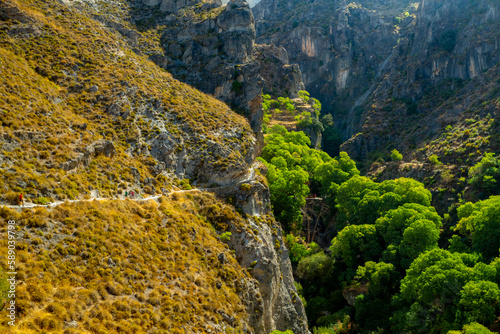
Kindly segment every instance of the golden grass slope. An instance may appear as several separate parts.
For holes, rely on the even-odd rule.
[[[245,119],[231,111],[225,104],[178,81],[148,60],[146,56],[132,52],[119,34],[108,29],[100,23],[74,10],[56,2],[29,0],[21,2],[3,1],[2,5],[19,9],[22,17],[0,22],[0,186],[5,194],[24,193],[33,200],[44,197],[73,198],[89,193],[89,187],[99,190],[101,196],[111,196],[134,185],[131,166],[139,171],[141,182],[156,175],[150,171],[158,162],[151,157],[148,142],[163,133],[182,141],[188,155],[194,152],[205,156],[208,163],[240,166],[245,164],[245,159],[253,144],[251,130]],[[100,139],[111,140],[118,151],[113,159],[98,157],[87,167],[74,173],[61,170],[61,164],[76,157],[84,147]],[[213,156],[207,141],[227,146],[230,158]],[[106,111],[118,101],[122,116],[112,115]],[[172,182],[168,177],[158,179],[158,189],[170,187]],[[236,133],[231,139],[220,136],[221,131]],[[91,93],[89,88],[97,85],[99,91]]]
[[[177,194],[169,199],[162,197],[159,204],[153,201],[141,204],[133,201],[84,202],[60,205],[49,212],[43,208],[18,212],[4,208],[0,209],[2,219],[15,219],[18,224],[17,268],[19,281],[16,299],[18,318],[15,333],[207,333],[210,328],[213,333],[235,333],[246,326],[248,315],[238,294],[242,288],[242,280],[248,279],[229,248],[221,242],[215,230],[204,215],[215,204],[222,208],[216,220],[238,225],[244,221],[232,208],[216,200],[211,194],[182,195]],[[7,243],[3,238],[0,242],[0,266],[6,266]],[[0,326],[7,330],[7,317],[2,317]],[[225,262],[218,259],[219,254],[224,254]],[[4,225],[1,234],[7,233]]]

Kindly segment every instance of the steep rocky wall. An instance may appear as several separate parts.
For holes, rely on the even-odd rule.
[[[247,228],[241,228],[237,226],[229,226],[232,234],[229,244],[231,248],[235,250],[238,261],[243,268],[248,268],[252,275],[258,282],[259,295],[253,297],[255,302],[250,305],[249,314],[254,314],[250,322],[256,333],[268,334],[276,329],[283,331],[290,329],[296,334],[308,334],[307,321],[305,310],[295,287],[291,264],[286,247],[283,240],[283,232],[279,223],[274,220],[271,210],[269,189],[264,185],[262,176],[266,174],[267,170],[263,164],[256,162],[253,166],[248,179],[225,187],[212,190],[216,195],[229,199],[247,215]]]
[[[298,97],[298,91],[305,89],[300,68],[298,64],[290,64],[288,53],[285,48],[272,45],[256,45],[254,49],[254,56],[260,65],[260,73],[264,80],[263,92],[267,94],[271,94],[279,96],[288,96],[292,98]]]
[[[223,8],[216,2],[203,4],[201,7],[191,6],[188,15],[186,7],[178,12],[170,12],[164,21],[169,24],[162,34],[161,43],[165,53],[152,55],[151,59],[168,70],[181,80],[191,84],[225,102],[247,117],[256,136],[258,144],[256,151],[258,155],[263,144],[261,97],[262,90],[276,89],[281,92],[286,90],[293,96],[303,87],[300,70],[297,66],[290,65],[285,51],[270,45],[255,47],[256,36],[254,15],[245,0],[232,0]]]
[[[153,61],[170,72],[177,78],[227,103],[234,109],[247,117],[257,139],[256,157],[263,145],[261,100],[262,80],[259,63],[254,60],[252,56],[255,39],[255,27],[253,15],[249,8],[248,3],[242,0],[233,0],[225,7],[221,7],[221,2],[188,3],[176,11],[168,11],[166,17],[154,16],[155,23],[165,27],[160,29],[162,52],[149,55]]]
[[[363,160],[371,153],[382,148],[389,142],[405,142],[399,138],[404,135],[417,123],[406,110],[412,104],[412,113],[422,116],[437,106],[431,97],[440,91],[461,89],[452,83],[446,84],[451,80],[469,80],[482,75],[500,61],[499,42],[499,5],[497,1],[483,0],[474,1],[430,0],[415,2],[402,0],[386,1],[357,1],[348,4],[342,1],[329,0],[309,2],[303,1],[263,0],[253,8],[256,21],[257,43],[273,43],[287,49],[291,62],[299,63],[307,90],[320,99],[324,112],[332,113],[337,127],[348,142],[340,148],[357,159]],[[411,145],[415,147],[419,144],[420,138],[414,138]],[[430,135],[438,134],[440,127],[436,125]],[[409,118],[412,124],[407,124]]]
[[[291,62],[297,62],[300,66],[305,86],[308,91],[322,102],[324,112],[334,114],[339,126],[344,132],[344,139],[348,138],[355,132],[349,112],[353,111],[353,105],[369,90],[380,74],[380,69],[385,67],[386,62],[401,35],[401,30],[412,24],[412,18],[405,18],[397,30],[394,26],[394,17],[399,15],[409,5],[409,1],[374,2],[360,1],[348,4],[342,1],[302,1],[290,2],[279,0],[263,0],[253,8],[257,29],[257,42],[262,43],[274,43],[287,49]]]
[[[385,70],[383,80],[379,81],[372,94],[362,109],[358,124],[358,135],[348,140],[341,148],[357,159],[365,159],[369,153],[384,147],[389,141],[397,143],[398,148],[402,151],[418,147],[421,141],[426,138],[434,138],[440,134],[448,124],[453,124],[460,118],[457,109],[465,111],[473,107],[479,92],[484,92],[484,84],[496,76],[495,72],[488,74],[500,61],[498,28],[500,29],[499,4],[491,1],[441,1],[427,0],[420,3],[416,17],[416,24],[394,49],[392,56]],[[443,111],[442,104],[454,104],[453,111]],[[465,84],[468,89],[462,89]]]
[[[404,58],[407,69],[407,79],[405,85],[398,85],[394,93],[395,97],[409,97],[415,100],[421,97],[428,85],[434,85],[446,79],[472,79],[497,64],[500,60],[498,28],[500,20],[500,4],[488,0],[478,1],[452,1],[422,0],[417,11],[417,21],[408,46],[408,57]]]

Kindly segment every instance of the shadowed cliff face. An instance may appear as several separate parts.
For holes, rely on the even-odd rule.
[[[497,79],[495,68],[500,60],[498,27],[500,27],[499,4],[489,1],[427,1],[420,2],[416,15],[415,25],[399,40],[399,44],[393,49],[391,58],[370,96],[360,110],[360,114],[354,125],[356,132],[361,134],[345,143],[342,147],[358,159],[366,158],[369,153],[379,149],[391,141],[401,150],[410,151],[422,146],[424,139],[435,138],[443,133],[446,126],[459,122],[461,117],[458,113],[473,109],[482,110],[481,114],[489,114],[484,106],[488,101],[479,102],[476,98],[489,90],[486,83]],[[454,111],[443,110],[443,104],[454,105]],[[494,100],[494,96],[490,94],[489,98]]]
[[[305,1],[289,2],[281,0],[264,0],[253,8],[257,29],[257,42],[274,43],[287,49],[291,61],[300,64],[306,89],[321,100],[324,112],[332,113],[345,141],[360,133],[341,148],[360,161],[376,150],[384,150],[389,141],[396,144],[402,150],[414,150],[424,138],[413,138],[412,143],[398,138],[408,137],[414,126],[419,126],[419,119],[410,119],[418,114],[420,120],[437,106],[430,101],[435,100],[435,93],[444,91],[443,86],[454,94],[464,82],[482,76],[500,61],[499,42],[499,2],[489,0],[467,1],[438,0],[404,1],[358,1],[350,3],[330,0],[309,2]],[[434,136],[440,133],[441,125],[435,125],[429,135]],[[421,124],[424,129],[431,125]],[[447,84],[451,80],[455,83]]]
[[[500,3],[486,0],[480,1],[450,1],[424,0],[420,3],[417,13],[417,23],[412,32],[408,53],[406,60],[408,68],[407,86],[417,83],[421,86],[428,84],[434,85],[445,79],[471,79],[481,74],[495,65],[500,61],[498,28],[500,20]],[[425,86],[413,91],[410,89],[406,92],[396,92],[395,95],[409,95],[413,98],[419,98]]]
[[[380,73],[402,33],[401,30],[412,24],[413,20],[410,14],[415,11],[414,7],[409,7],[410,1],[377,1],[373,2],[361,1],[348,4],[342,1],[300,1],[292,3],[279,0],[264,0],[253,9],[257,27],[257,42],[262,43],[273,43],[285,47],[290,55],[290,61],[299,63],[302,71],[303,80],[307,90],[322,102],[324,112],[335,114],[343,127],[345,139],[354,133],[354,129],[347,128],[348,123],[345,119],[357,99],[365,94]],[[401,27],[396,29],[394,25],[395,17],[407,10],[409,14],[401,20]]]

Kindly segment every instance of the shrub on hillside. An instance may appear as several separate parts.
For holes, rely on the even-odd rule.
[[[492,195],[500,194],[500,159],[496,158],[493,153],[486,153],[479,163],[470,169],[469,174],[469,184],[475,189],[481,193],[480,196],[482,199]]]
[[[403,158],[403,156],[398,150],[394,149],[393,151],[392,149],[391,155],[391,159],[394,161],[401,161]]]

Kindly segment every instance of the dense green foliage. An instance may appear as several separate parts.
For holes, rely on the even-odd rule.
[[[283,126],[275,125],[270,130],[266,140],[266,145],[260,158],[268,167],[268,177],[274,214],[283,225],[286,231],[300,231],[302,222],[301,208],[305,205],[306,196],[310,194],[311,190],[309,184],[315,184],[321,194],[326,196],[334,194],[340,183],[345,181],[359,173],[354,162],[344,153],[334,159],[322,151],[310,148],[310,139],[302,132],[288,132]]]
[[[336,207],[339,212],[337,217],[336,224],[340,228],[348,224],[372,224],[387,211],[397,208],[406,203],[413,203],[420,204],[424,206],[430,206],[431,198],[431,193],[419,182],[412,179],[404,178],[377,183],[365,177],[356,176],[341,184],[337,191],[336,198]]]
[[[407,177],[379,182],[360,176],[355,164],[344,152],[334,159],[323,152],[310,148],[307,136],[299,132],[289,132],[278,125],[270,129],[262,157],[269,169],[269,179],[274,213],[291,234],[286,237],[296,277],[300,281],[301,295],[306,301],[306,312],[311,326],[319,333],[447,333],[451,331],[467,333],[489,333],[488,328],[500,314],[500,290],[498,286],[500,275],[500,196],[494,196],[481,202],[464,204],[457,209],[455,233],[448,242],[449,250],[440,249],[442,218],[431,205],[432,195],[421,183]],[[308,244],[296,235],[301,232],[302,210],[307,196],[312,193],[320,195],[330,208],[329,216],[335,224],[335,235],[331,241],[330,254],[326,254],[314,243]],[[484,189],[485,176],[497,176],[498,164],[492,155],[487,155],[471,171],[477,189]],[[399,161],[400,153],[393,150],[393,160]]]
[[[286,245],[289,250],[289,256],[291,261],[294,265],[298,264],[301,259],[308,257],[321,251],[321,249],[316,243],[312,242],[308,244],[303,240],[299,237],[295,236],[292,234],[288,234],[285,238]]]
[[[500,196],[494,196],[489,199],[475,203],[467,203],[458,208],[458,217],[460,220],[456,228],[461,233],[468,236],[473,250],[479,252],[487,259],[491,259],[499,255],[500,241]]]
[[[305,300],[306,311],[313,333],[490,333],[487,327],[492,325],[500,315],[500,253],[500,196],[493,196],[486,200],[474,203],[464,203],[456,209],[456,215],[445,215],[446,228],[452,227],[451,231],[442,235],[443,219],[432,205],[432,194],[422,183],[410,178],[402,178],[378,182],[360,175],[355,163],[342,151],[334,159],[322,151],[310,148],[310,139],[302,132],[290,132],[280,125],[269,128],[261,160],[267,165],[273,210],[275,215],[289,234],[285,238],[300,291],[301,299]],[[302,225],[307,196],[318,197],[328,208],[324,220],[330,222],[333,232],[329,252],[324,252],[315,242],[307,243]],[[473,191],[483,197],[499,193],[497,180],[500,176],[500,162],[491,154],[487,154],[469,171],[469,182]],[[403,157],[397,150],[393,150],[391,156],[392,161],[401,161]],[[432,155],[428,161],[437,166],[441,165],[438,155]],[[333,121],[325,116],[322,121],[326,127]],[[301,93],[304,100],[309,99],[308,95]]]
[[[391,151],[391,159],[394,161],[401,161],[403,159],[403,155],[397,150],[395,149]]]
[[[491,195],[500,193],[500,159],[496,158],[493,153],[486,153],[479,163],[470,169],[469,174],[469,183],[476,191],[479,198],[485,198]]]
[[[299,99],[292,99],[288,97],[280,96],[274,99],[271,95],[267,94],[262,95],[263,99],[262,105],[264,113],[263,120],[263,129],[266,133],[270,127],[271,119],[280,116],[287,115],[295,121],[298,129],[304,130],[311,129],[317,133],[324,131],[324,125],[319,119],[321,112],[321,104],[319,100],[311,97],[307,91],[298,91]]]
[[[472,323],[464,326],[462,331],[449,331],[448,334],[493,334],[493,332],[492,332],[482,325],[477,323]]]

